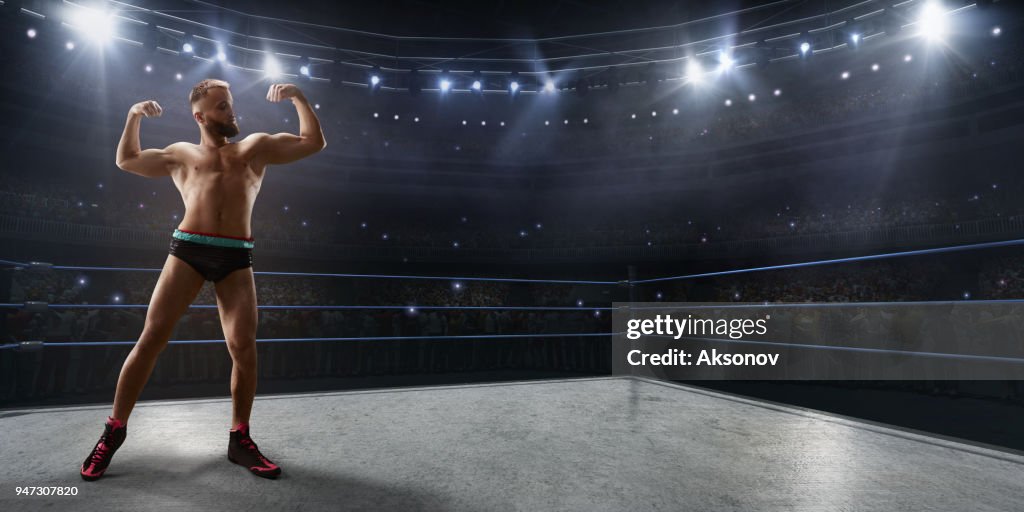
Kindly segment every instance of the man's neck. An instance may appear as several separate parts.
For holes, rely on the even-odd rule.
[[[201,138],[200,145],[215,148],[220,148],[230,143],[225,136],[211,134],[205,130],[201,130]]]

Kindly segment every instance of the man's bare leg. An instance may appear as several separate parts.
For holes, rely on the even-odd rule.
[[[167,344],[174,326],[202,288],[203,280],[197,272],[175,256],[169,255],[154,290],[142,335],[123,364],[119,378],[111,417],[105,422],[103,434],[81,465],[80,474],[84,481],[94,481],[102,477],[107,469],[114,454],[125,440],[127,435],[127,420],[153,369],[157,358]]]
[[[241,423],[248,424],[257,387],[257,362],[256,337],[258,318],[257,302],[253,271],[250,267],[235,271],[215,284],[215,289],[223,331],[232,361],[231,392],[233,402],[231,428]]]
[[[202,288],[204,281],[200,274],[183,261],[169,254],[154,290],[147,314],[143,331],[138,341],[125,361],[121,370],[115,394],[112,417],[126,423],[137,401],[155,366],[159,354],[164,350],[177,323]]]
[[[232,462],[247,468],[251,473],[264,478],[277,478],[281,473],[281,468],[264,456],[250,436],[249,421],[257,385],[257,355],[255,338],[257,327],[258,315],[253,271],[251,267],[233,272],[216,284],[216,293],[223,331],[233,363],[231,385],[233,406],[227,458]]]

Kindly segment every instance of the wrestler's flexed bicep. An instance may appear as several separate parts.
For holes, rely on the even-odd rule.
[[[288,133],[267,134],[259,133],[252,136],[254,147],[254,160],[264,164],[287,164],[309,156],[318,152],[324,147],[323,142]]]
[[[159,177],[170,176],[173,169],[181,164],[170,147],[162,149],[149,149],[141,151],[131,158],[117,163],[120,169],[146,177],[155,178]]]
[[[268,91],[267,100],[274,103],[289,99],[295,107],[299,120],[299,134],[283,133],[272,134],[258,133],[250,136],[253,146],[253,159],[258,167],[267,164],[286,164],[309,156],[326,148],[326,140],[313,107],[299,88],[292,84],[272,84]]]
[[[116,165],[123,170],[147,177],[158,177],[169,176],[172,169],[180,163],[176,153],[174,144],[162,149],[150,149],[142,150],[140,146],[139,135],[140,124],[143,117],[158,117],[162,115],[162,109],[157,102],[150,100],[134,104],[129,112],[124,131],[118,145],[116,157]]]

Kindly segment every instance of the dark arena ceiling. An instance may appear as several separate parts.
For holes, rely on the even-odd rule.
[[[155,9],[179,9],[190,4],[195,8],[195,17],[203,16],[208,21],[254,14],[264,17],[357,30],[395,36],[421,37],[498,38],[545,38],[672,25],[743,11],[727,22],[738,27],[746,27],[775,19],[780,21],[825,13],[863,2],[852,0],[829,1],[813,0],[674,1],[662,0],[629,2],[617,1],[569,1],[561,0],[539,1],[427,1],[405,0],[369,1],[365,0],[341,2],[318,0],[297,2],[169,0],[143,3],[131,2]]]
[[[706,2],[572,2],[568,1],[492,2],[361,1],[355,2],[245,2],[220,0],[90,1],[11,0],[5,3],[6,10],[23,7],[60,24],[84,7],[116,13],[124,27],[120,36],[168,52],[178,52],[189,42],[197,57],[211,58],[224,49],[230,63],[247,69],[262,70],[268,55],[278,55],[287,75],[305,65],[315,79],[354,81],[379,68],[382,74],[483,73],[488,80],[515,72],[523,75],[560,74],[599,83],[610,81],[597,75],[611,67],[621,74],[644,72],[672,76],[691,59],[712,59],[726,51],[740,64],[763,64],[795,56],[801,43],[808,40],[816,52],[841,48],[855,32],[866,40],[874,35],[898,33],[903,27],[912,26],[923,0],[797,0]],[[952,0],[943,5],[949,11],[968,7],[967,2]],[[408,86],[404,78],[384,80],[389,85]],[[987,8],[992,0],[981,0],[976,7]]]

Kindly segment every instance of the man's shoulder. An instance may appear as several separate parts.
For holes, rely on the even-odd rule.
[[[271,135],[264,132],[257,132],[249,135],[242,139],[238,144],[248,144],[257,143],[265,139]]]
[[[169,145],[164,150],[171,151],[191,150],[198,147],[199,145],[188,142],[181,141],[183,142],[176,142]]]

